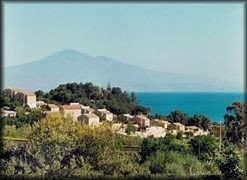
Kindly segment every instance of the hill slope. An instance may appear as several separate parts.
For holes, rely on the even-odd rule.
[[[42,89],[46,91],[62,83],[73,82],[91,82],[102,87],[106,87],[107,83],[110,82],[112,86],[118,86],[125,90],[132,91],[231,91],[238,90],[239,87],[231,83],[222,82],[217,80],[203,77],[196,77],[191,75],[181,74],[175,74],[162,72],[158,72],[151,70],[127,64],[125,64],[107,57],[102,56],[92,57],[71,49],[67,49],[53,54],[40,60],[16,66],[5,68],[4,87],[19,87],[32,90]]]

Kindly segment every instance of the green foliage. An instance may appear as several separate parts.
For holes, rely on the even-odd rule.
[[[4,127],[5,125],[2,117],[0,117],[0,155],[3,151],[4,146],[3,141],[3,133]]]
[[[7,175],[14,175],[16,171],[18,174],[27,175],[30,173],[33,175],[38,175],[44,177],[68,177],[89,176],[93,177],[110,176],[127,176],[132,173],[134,174],[139,172],[141,168],[138,163],[138,156],[134,158],[129,154],[124,152],[121,137],[111,131],[110,126],[107,122],[98,127],[90,127],[85,125],[81,125],[74,121],[72,117],[59,113],[54,113],[49,115],[44,119],[34,124],[32,131],[29,136],[29,141],[25,146],[5,152],[4,157],[5,157],[9,154],[8,158],[2,158],[0,165],[1,170]]]
[[[3,96],[1,96],[0,99],[0,107],[8,106],[11,110],[13,110],[17,107],[21,107],[22,106],[20,102],[15,100],[12,100],[11,98]]]
[[[24,139],[28,137],[31,132],[31,129],[30,125],[25,125],[21,127],[17,129],[16,130],[15,126],[5,126],[3,132],[4,137],[13,138],[24,138]]]
[[[226,113],[224,117],[225,121],[226,129],[226,137],[228,140],[229,141],[240,146],[243,146],[244,142],[246,142],[246,138],[247,134],[245,130],[246,130],[247,124],[246,122],[247,108],[246,104],[236,102],[226,108],[227,113]]]
[[[217,145],[216,140],[213,136],[207,135],[209,136],[197,136],[192,138],[189,142],[189,143],[191,146],[193,152],[198,158],[198,159],[206,161],[212,160],[215,156],[216,151],[217,149]]]
[[[15,109],[17,112],[16,118],[4,117],[3,120],[6,125],[11,126],[16,126],[16,128],[20,128],[27,124],[27,125],[31,125],[31,126],[36,122],[40,120],[45,116],[41,111],[42,110],[36,109],[32,109],[20,107],[16,107]]]
[[[147,163],[152,174],[162,174],[166,176],[167,177],[184,177],[193,176],[206,175],[211,173],[209,172],[204,170],[204,168],[203,164],[192,155],[185,155],[178,152],[172,152],[174,151],[168,152],[164,152],[158,151],[156,154],[151,156]]]
[[[211,120],[207,117],[203,115],[195,115],[191,117],[184,113],[179,111],[172,111],[166,118],[168,121],[174,123],[174,122],[178,122],[184,125],[189,126],[196,126],[204,130],[208,130],[210,129],[212,124]]]
[[[221,171],[225,178],[230,179],[241,179],[243,175],[243,159],[241,160],[237,153],[236,146],[230,144],[224,149],[223,154],[223,159],[222,157],[220,164],[219,162],[219,167]]]
[[[126,132],[128,135],[132,132],[135,133],[136,129],[137,129],[132,122],[129,121],[127,125]]]
[[[126,91],[122,92],[122,90],[118,87],[109,87],[105,89],[95,86],[91,83],[84,83],[86,84],[78,83],[80,84],[74,83],[69,83],[65,84],[60,84],[57,88],[50,90],[50,92],[46,94],[39,90],[35,93],[38,94],[39,99],[43,99],[48,98],[50,102],[52,100],[56,101],[62,104],[66,104],[72,102],[79,102],[85,105],[88,105],[96,109],[99,108],[106,108],[115,114],[119,114],[130,113],[135,114],[142,113],[146,114],[150,112],[150,109],[140,106],[134,93],[129,96]]]
[[[145,138],[142,143],[141,148],[141,154],[142,162],[145,162],[151,155],[156,153],[158,151],[167,152],[176,151],[185,154],[189,154],[191,153],[189,148],[184,145],[180,142],[176,142],[176,138],[174,135],[168,134],[167,135],[167,136],[163,138]]]

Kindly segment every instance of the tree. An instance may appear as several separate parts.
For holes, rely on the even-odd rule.
[[[198,159],[206,161],[212,160],[214,157],[217,149],[217,145],[216,140],[213,136],[207,135],[209,136],[197,136],[192,138],[189,142],[190,145],[193,152],[198,158]]]
[[[230,179],[241,179],[243,175],[243,163],[238,156],[236,152],[236,146],[230,144],[224,149],[223,154],[223,159],[222,157],[220,164],[219,162],[219,167],[221,171],[225,178]]]
[[[136,128],[133,123],[129,121],[127,125],[126,132],[128,135],[132,132],[135,133],[136,129]]]
[[[178,122],[185,125],[187,120],[188,120],[188,115],[182,112],[178,111],[172,111],[170,115],[167,116],[168,121],[173,122]]]
[[[111,86],[110,82],[108,82],[106,90],[107,89],[109,91],[111,91]]]
[[[226,113],[224,117],[225,121],[226,131],[226,137],[228,140],[229,141],[240,146],[242,146],[246,140],[247,133],[245,132],[246,126],[246,114],[247,108],[246,104],[238,102],[234,102],[234,103],[226,108],[227,113]]]

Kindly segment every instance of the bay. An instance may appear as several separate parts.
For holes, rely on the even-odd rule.
[[[240,102],[244,102],[245,98],[244,97],[244,93],[236,92],[222,92],[224,93],[218,92],[214,93],[210,92],[137,92],[135,93],[138,98],[140,104],[146,107],[151,107],[151,115],[160,114],[167,115],[176,110],[183,112],[191,116],[195,114],[201,114],[209,117],[211,121],[218,122],[224,122],[224,115],[226,112],[226,107],[236,101]]]

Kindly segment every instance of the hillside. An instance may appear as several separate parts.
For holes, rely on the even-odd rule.
[[[106,87],[107,83],[110,82],[112,86],[117,86],[128,91],[234,91],[240,89],[237,85],[230,83],[204,77],[200,77],[184,74],[175,74],[163,72],[159,72],[119,62],[110,58],[102,56],[93,57],[71,49],[67,49],[53,54],[37,61],[20,65],[5,68],[4,87],[20,87],[26,89],[34,90],[41,89],[45,91],[55,87],[60,84],[70,82],[92,82],[92,83],[102,87]]]

